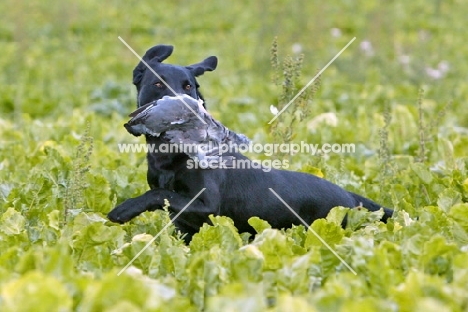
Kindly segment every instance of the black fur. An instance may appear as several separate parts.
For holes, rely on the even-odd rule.
[[[133,72],[133,82],[137,89],[138,95],[137,102],[139,107],[155,100],[161,99],[164,96],[174,96],[174,92],[178,94],[186,94],[194,98],[203,98],[198,90],[199,86],[195,78],[201,75],[206,71],[212,71],[216,69],[217,65],[217,58],[214,56],[209,57],[199,63],[187,66],[181,66],[161,63],[172,54],[173,47],[168,45],[157,45],[146,52],[142,59],[173,89],[169,89],[142,61],[137,65]],[[189,89],[185,88],[190,85]]]
[[[372,211],[380,210],[381,206],[366,198],[347,191],[332,183],[316,176],[298,172],[272,169],[268,172],[258,169],[191,169],[187,167],[188,156],[182,153],[148,154],[148,182],[151,189],[141,196],[127,200],[112,210],[108,216],[111,221],[125,223],[145,211],[163,208],[165,198],[169,200],[171,213],[179,213],[203,187],[207,189],[174,221],[175,226],[182,232],[187,234],[185,238],[187,243],[205,222],[209,223],[209,214],[227,216],[231,218],[240,232],[256,233],[247,222],[250,217],[257,216],[267,221],[275,228],[285,228],[301,223],[268,188],[272,188],[279,195],[309,224],[319,218],[325,218],[332,207],[341,206],[352,208],[362,206]],[[149,60],[149,65],[171,85],[176,92],[188,94],[195,98],[201,97],[195,77],[217,68],[217,58],[212,56],[197,64],[185,67],[160,63],[172,53],[172,46],[160,46],[152,47],[144,57]],[[153,85],[159,80],[141,63],[134,69],[134,82],[138,91],[138,106],[161,98],[165,95],[174,95],[166,89],[157,88]],[[147,143],[159,145],[163,142],[158,138],[147,136]],[[390,209],[384,208],[385,214],[382,220],[386,221],[394,212]],[[237,153],[223,154],[233,156],[239,160],[249,160],[243,155]],[[188,91],[184,87],[188,83],[196,87]]]

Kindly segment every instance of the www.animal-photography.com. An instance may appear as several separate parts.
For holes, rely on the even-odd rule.
[[[468,52],[465,20],[468,10],[462,1],[280,1],[188,1],[140,2],[41,1],[17,2],[10,0],[0,3],[0,67],[0,311],[466,311],[468,307]]]

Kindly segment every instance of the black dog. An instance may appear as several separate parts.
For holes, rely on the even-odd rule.
[[[127,200],[112,210],[108,216],[111,221],[125,223],[145,211],[159,209],[164,205],[164,198],[169,200],[171,213],[179,213],[202,189],[206,188],[173,223],[182,233],[186,233],[185,239],[188,243],[204,222],[209,223],[209,214],[226,216],[231,218],[240,232],[256,233],[248,223],[250,217],[256,216],[267,221],[275,228],[285,228],[300,224],[300,220],[269,190],[272,189],[310,225],[316,219],[326,217],[331,208],[341,206],[352,208],[362,206],[372,211],[380,210],[381,206],[366,198],[347,191],[332,183],[316,176],[298,172],[271,169],[270,171],[255,169],[248,165],[243,169],[195,169],[187,166],[188,156],[181,153],[156,153],[147,155],[148,163],[148,182],[151,189],[141,196]],[[145,54],[144,59],[177,93],[186,94],[197,99],[201,97],[195,77],[215,69],[217,65],[217,58],[212,56],[197,64],[185,67],[160,63],[172,53],[172,46],[159,45],[152,48]],[[138,91],[138,107],[173,93],[141,63],[134,70],[134,82]],[[164,142],[157,138],[147,136],[147,143],[158,146]],[[229,153],[225,155],[251,163],[246,157],[238,153]],[[394,212],[390,209],[384,208],[385,214],[382,220],[386,221]]]
[[[217,58],[214,56],[209,57],[199,63],[184,67],[170,64],[162,64],[161,62],[171,55],[173,50],[173,46],[165,45],[157,45],[147,51],[142,59],[163,79],[160,79],[141,61],[133,71],[133,83],[136,87],[138,92],[137,105],[139,107],[156,100],[161,99],[165,96],[174,96],[174,93],[181,94],[186,94],[196,99],[200,98],[204,100],[199,90],[199,85],[195,77],[203,75],[205,71],[212,71],[216,69],[217,65]],[[173,190],[174,174],[172,167],[173,158],[178,156],[173,154],[149,153],[147,155],[148,167],[147,180],[151,189],[162,188]],[[147,144],[153,144],[157,146],[164,142],[159,138],[156,137],[146,136]],[[112,218],[115,214],[110,214],[108,218]]]

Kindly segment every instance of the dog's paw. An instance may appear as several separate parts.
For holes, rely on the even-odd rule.
[[[120,211],[119,207],[117,207],[112,210],[112,211],[108,213],[107,218],[111,221],[113,222],[122,224],[131,220],[133,218],[129,214],[124,211]]]
[[[110,221],[121,224],[129,221],[140,214],[146,210],[142,209],[139,209],[139,207],[135,205],[132,204],[132,199],[130,199],[125,201],[121,204],[116,207],[111,211],[109,213],[107,216]]]

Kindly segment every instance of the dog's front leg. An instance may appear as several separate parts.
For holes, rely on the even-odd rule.
[[[113,222],[120,223],[124,223],[129,221],[140,214],[148,210],[152,211],[162,207],[164,203],[164,198],[160,197],[159,189],[151,189],[144,194],[140,196],[126,200],[122,203],[113,209],[108,215],[109,220]]]
[[[183,211],[188,214],[195,215],[199,218],[208,220],[207,216],[210,214],[217,214],[217,210],[219,205],[217,201],[219,197],[211,192],[205,190],[204,192],[200,193],[198,197],[190,198],[188,197],[169,190],[158,188],[160,189],[151,189],[144,194],[135,198],[128,199],[113,209],[108,215],[109,220],[118,223],[124,223],[129,221],[140,214],[146,211],[151,211],[162,208],[164,204],[164,199],[168,200],[170,204],[169,211],[176,213]]]

